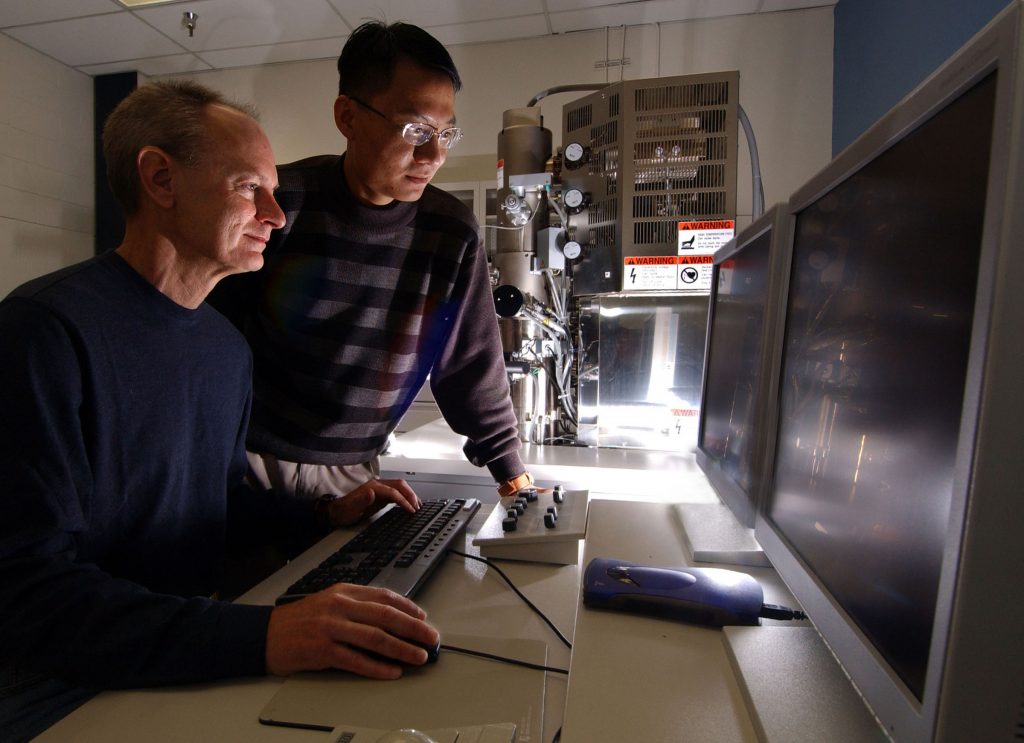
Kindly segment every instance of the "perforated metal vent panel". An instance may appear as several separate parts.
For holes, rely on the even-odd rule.
[[[563,110],[563,145],[577,141],[591,153],[585,167],[563,173],[564,188],[578,188],[588,195],[588,207],[568,220],[572,238],[592,248],[574,267],[574,292],[581,295],[621,291],[622,256],[677,255],[678,222],[695,219],[735,219],[736,193],[738,72],[627,81],[610,86],[568,105]]]

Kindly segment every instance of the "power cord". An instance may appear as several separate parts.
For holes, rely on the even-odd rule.
[[[572,650],[572,644],[564,635],[539,608],[535,605],[517,588],[509,578],[495,563],[488,559],[456,550],[451,548],[450,553],[469,559],[484,563],[498,574],[516,594],[532,610],[546,623],[568,649]]]

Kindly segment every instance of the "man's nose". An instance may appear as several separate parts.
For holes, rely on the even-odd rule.
[[[439,166],[443,163],[447,155],[447,150],[440,143],[439,137],[435,135],[425,143],[414,148],[414,159],[418,162],[435,164]]]

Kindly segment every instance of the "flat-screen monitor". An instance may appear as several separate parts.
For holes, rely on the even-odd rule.
[[[782,204],[776,204],[715,254],[709,305],[696,459],[721,501],[728,506],[740,524],[752,529],[765,483],[765,469],[767,462],[767,432],[774,406],[776,376],[770,370],[780,328],[783,292],[788,270],[790,216]]]
[[[1016,0],[945,64],[792,197],[788,208],[794,220],[792,260],[781,362],[773,479],[758,517],[755,536],[887,733],[896,741],[1020,740],[1024,698],[1024,436],[1024,186],[1024,3]]]

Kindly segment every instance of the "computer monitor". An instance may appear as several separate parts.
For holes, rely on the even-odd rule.
[[[773,417],[776,377],[771,368],[779,334],[784,290],[788,274],[790,216],[784,204],[776,204],[715,254],[708,317],[696,459],[723,504],[727,506],[741,525],[752,529],[765,483],[765,469],[768,462],[767,431]]]
[[[885,730],[896,741],[1020,740],[1024,685],[1024,597],[1024,454],[1021,449],[1024,412],[1024,137],[1024,2],[1016,0],[952,58],[792,197],[793,255],[783,347],[774,477],[755,525],[757,539]]]

